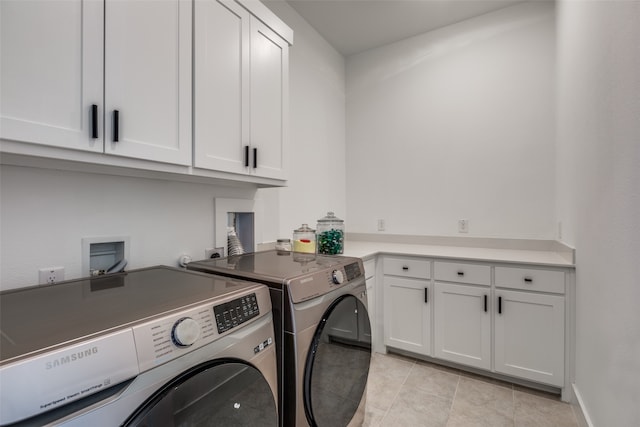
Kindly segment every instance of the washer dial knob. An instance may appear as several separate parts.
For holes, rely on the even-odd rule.
[[[200,325],[193,319],[189,317],[184,317],[177,321],[173,326],[171,336],[175,345],[179,347],[189,347],[197,341],[200,335]]]
[[[332,273],[332,280],[334,284],[340,284],[344,283],[344,275],[342,271],[340,270],[334,270]]]

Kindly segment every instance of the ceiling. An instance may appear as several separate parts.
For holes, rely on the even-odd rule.
[[[339,52],[347,56],[397,41],[458,22],[521,2],[526,0],[285,0]]]

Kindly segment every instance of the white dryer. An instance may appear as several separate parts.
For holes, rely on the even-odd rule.
[[[217,425],[228,426],[278,425],[276,358],[274,332],[269,291],[264,285],[166,267],[153,267],[99,278],[64,282],[60,284],[0,292],[0,425],[139,426]]]

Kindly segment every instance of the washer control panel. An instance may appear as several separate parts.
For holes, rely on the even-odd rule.
[[[271,310],[269,292],[265,285],[257,285],[248,292],[232,295],[226,298],[213,299],[198,306],[139,325],[133,327],[133,331],[138,355],[138,359],[141,373],[145,371],[210,343],[229,333],[233,333],[233,329],[265,314]]]
[[[222,333],[260,315],[257,299],[255,293],[253,293],[223,304],[217,305],[214,308],[214,312],[218,333]]]

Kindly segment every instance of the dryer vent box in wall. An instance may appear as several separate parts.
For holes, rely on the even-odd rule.
[[[129,252],[129,236],[107,236],[105,237],[98,237],[82,238],[82,244],[83,248],[82,252],[83,256],[82,269],[83,276],[91,276],[96,275],[107,270],[123,260],[130,261]]]

